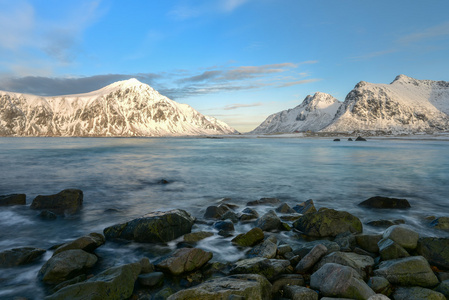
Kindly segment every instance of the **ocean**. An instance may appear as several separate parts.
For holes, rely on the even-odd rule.
[[[359,217],[364,222],[364,232],[371,233],[381,232],[385,229],[365,225],[369,221],[383,219],[401,219],[423,236],[448,236],[446,232],[432,229],[426,216],[449,216],[449,140],[370,139],[366,142],[351,142],[344,139],[340,142],[333,142],[331,138],[312,139],[308,138],[225,138],[221,139],[199,138],[0,138],[0,195],[24,192],[27,196],[27,206],[0,207],[0,251],[17,247],[30,246],[46,249],[92,232],[102,232],[105,227],[141,216],[151,211],[181,208],[198,218],[202,217],[207,206],[217,204],[222,198],[230,198],[229,202],[239,205],[238,210],[244,210],[246,202],[266,197],[275,197],[292,206],[312,198],[317,208],[324,207],[347,211]],[[32,264],[20,267],[0,270],[0,298],[5,299],[21,296],[37,299],[44,297],[45,288],[36,278],[38,270],[52,254],[48,250],[42,259]],[[52,221],[39,219],[37,212],[28,207],[36,196],[54,194],[66,188],[78,188],[84,192],[84,204],[81,213]],[[176,240],[166,246],[134,243],[122,244],[109,241],[96,251],[100,258],[99,269],[123,263],[134,262],[145,255],[151,260],[176,248]],[[214,253],[214,261],[233,261],[243,256],[242,251],[230,245],[230,240],[216,235],[200,243],[199,247]],[[412,207],[407,210],[370,210],[356,205],[362,201],[376,195],[407,199]],[[284,239],[293,243],[300,243],[292,233],[285,233]],[[251,229],[250,225],[236,225],[236,234]],[[195,225],[194,230],[211,230],[207,225]],[[270,207],[258,207],[260,213],[267,211]],[[161,179],[167,180],[169,184],[160,184]]]

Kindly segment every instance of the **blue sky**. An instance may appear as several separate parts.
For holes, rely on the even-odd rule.
[[[415,0],[375,1],[345,0],[214,0],[130,1],[97,0],[58,1],[50,0],[18,1],[0,0],[0,90],[47,95],[55,95],[86,92],[97,89],[116,81],[134,77],[176,101],[189,104],[203,114],[215,116],[243,132],[253,129],[270,114],[299,105],[307,95],[319,91],[328,93],[342,101],[348,92],[361,80],[379,83],[391,83],[396,75],[403,74],[419,79],[449,80],[449,0],[419,1]]]

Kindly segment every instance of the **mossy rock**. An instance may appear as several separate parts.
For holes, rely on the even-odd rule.
[[[246,233],[237,235],[231,242],[236,245],[246,247],[251,247],[259,243],[264,239],[264,235],[263,231],[259,227],[255,227]]]

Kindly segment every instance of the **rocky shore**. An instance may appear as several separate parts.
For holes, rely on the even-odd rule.
[[[380,220],[371,226],[384,226],[383,234],[365,234],[361,219],[345,211],[315,207],[315,202],[309,200],[292,207],[276,198],[264,198],[249,202],[243,207],[233,204],[231,199],[224,199],[219,205],[207,207],[202,218],[194,218],[189,212],[179,209],[162,212],[151,212],[139,218],[105,228],[102,233],[91,233],[64,244],[56,245],[50,249],[41,249],[30,246],[0,251],[0,268],[13,268],[38,261],[44,253],[53,254],[42,266],[36,275],[48,292],[46,299],[298,299],[446,299],[449,295],[449,238],[422,236],[399,220]],[[132,263],[99,270],[94,267],[102,258],[96,255],[96,249],[107,243],[120,243],[124,247],[138,243],[156,246],[175,242],[175,249],[167,255],[150,259],[144,256]],[[39,211],[39,217],[49,220],[79,213],[83,206],[83,191],[72,189],[53,195],[36,197],[29,208]],[[217,261],[210,252],[197,246],[203,240],[217,236],[237,248],[245,257],[231,262]],[[410,210],[410,203],[405,199],[373,197],[358,204],[365,209]],[[26,205],[25,194],[0,195],[0,206]],[[443,230],[449,230],[449,217],[433,218],[429,217],[428,225]],[[237,234],[234,227],[240,224],[245,224],[252,229]]]

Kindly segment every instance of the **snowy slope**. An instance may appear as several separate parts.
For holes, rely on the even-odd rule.
[[[300,105],[292,109],[282,111],[271,115],[255,129],[250,133],[254,134],[277,133],[281,133],[300,131],[298,132],[309,131],[318,131],[324,128],[330,124],[342,103],[330,95],[325,93],[318,92],[313,95],[314,96],[308,95]]]
[[[0,135],[5,136],[13,135],[20,136],[167,136],[190,135],[219,134],[232,134],[237,132],[226,124],[212,117],[204,116],[188,105],[175,102],[160,94],[148,85],[142,83],[135,79],[131,79],[114,83],[99,90],[84,94],[52,97],[45,97],[0,91]]]
[[[391,84],[376,84],[361,82],[348,94],[343,104],[338,111],[331,125],[321,131],[330,132],[348,132],[357,131],[389,133],[413,133],[426,132],[430,133],[449,130],[449,82],[424,80],[417,80],[400,74]]]

